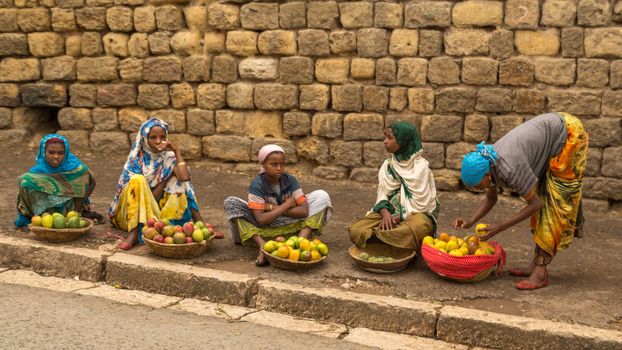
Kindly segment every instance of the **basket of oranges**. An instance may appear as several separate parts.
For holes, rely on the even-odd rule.
[[[472,235],[462,238],[446,233],[442,233],[436,238],[428,236],[423,239],[421,250],[423,259],[432,271],[442,277],[461,282],[474,282],[482,280],[488,277],[495,269],[500,273],[505,263],[505,252],[500,244],[494,241],[488,242],[480,241],[477,235]]]
[[[306,238],[294,236],[289,237],[286,241],[285,237],[280,236],[268,241],[263,245],[262,250],[266,256],[270,264],[278,268],[289,270],[305,270],[316,266],[322,263],[326,258],[328,254],[328,246],[318,239],[310,240]]]

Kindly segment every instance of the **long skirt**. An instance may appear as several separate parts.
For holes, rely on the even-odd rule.
[[[139,241],[142,242],[142,236],[141,229],[146,223],[149,218],[168,219],[174,224],[181,224],[185,222],[190,221],[192,217],[190,209],[199,210],[196,201],[185,193],[180,193],[174,194],[164,193],[159,203],[155,198],[143,175],[133,175],[121,193],[116,211],[111,218],[112,225],[129,232],[134,229],[139,228]]]
[[[434,225],[429,216],[423,213],[416,213],[409,216],[391,230],[380,230],[379,226],[382,221],[382,215],[376,212],[372,212],[364,217],[357,220],[348,227],[350,240],[356,245],[360,247],[365,247],[367,242],[370,238],[375,237],[387,244],[400,248],[418,250],[424,237],[433,234],[434,230]]]
[[[30,189],[26,187],[20,186],[17,200],[18,218],[15,222],[16,227],[21,227],[30,224],[32,216],[40,215],[46,212],[52,213],[57,212],[65,215],[70,211],[74,210],[75,206],[75,198],[66,196],[55,195]],[[88,200],[84,197],[83,201],[88,205]]]
[[[589,142],[589,136],[581,121],[577,118],[567,113],[558,113],[565,118],[568,135],[565,145],[559,155],[550,160],[548,169],[544,179],[537,188],[537,192],[543,204],[542,208],[531,217],[531,227],[535,243],[542,249],[552,256],[571,245],[576,229],[582,227],[584,219],[582,212],[582,182],[586,165]]]
[[[247,202],[240,198],[231,196],[227,198],[224,203],[224,209],[228,219],[233,238],[234,243],[239,244],[243,244],[254,235],[259,234],[262,238],[267,239],[273,238],[277,236],[286,236],[296,234],[302,229],[306,227],[310,227],[314,236],[320,235],[324,226],[330,219],[332,215],[332,205],[328,193],[323,190],[316,190],[306,195],[306,199],[309,207],[309,215],[305,218],[295,218],[284,216],[280,216],[271,224],[262,226],[257,223],[251,210],[248,206]]]

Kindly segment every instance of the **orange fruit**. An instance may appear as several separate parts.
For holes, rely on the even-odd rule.
[[[475,228],[476,235],[481,236],[481,235],[485,235],[488,232],[481,229],[488,228],[488,224],[482,223],[478,223]]]
[[[462,246],[458,249],[463,253],[464,256],[469,255],[469,252],[468,247],[464,246]]]
[[[436,249],[441,250],[446,250],[447,243],[443,241],[438,241],[434,246]]]
[[[300,250],[296,249],[294,249],[289,252],[289,260],[294,261],[299,261],[300,255]]]
[[[432,246],[434,246],[434,238],[430,236],[425,236],[422,242],[422,244],[426,244]]]
[[[311,249],[311,242],[307,239],[302,239],[300,242],[299,247],[301,251],[310,251]]]
[[[457,242],[457,240],[449,240],[446,245],[446,249],[447,251],[451,251],[455,250],[459,248],[459,246]]]
[[[322,243],[319,239],[316,238],[315,240],[314,238],[312,242],[316,244],[316,246]]]
[[[479,244],[479,238],[476,236],[468,236],[468,239],[466,239],[467,243],[475,242],[473,243],[477,245]]]
[[[288,258],[290,251],[288,247],[284,245],[280,247],[279,247],[277,251],[277,256],[281,258]]]
[[[321,254],[316,250],[312,250],[314,251],[311,251],[311,259],[312,261],[319,260],[321,258]]]
[[[439,241],[440,240],[441,241],[448,242],[450,237],[448,233],[444,232],[442,233],[438,236]]]
[[[462,251],[458,249],[456,249],[449,251],[448,255],[449,254],[453,256],[456,256],[460,257],[464,256]]]
[[[457,241],[457,236],[453,235],[452,234],[449,238],[449,240],[453,240]]]
[[[33,216],[31,220],[32,225],[35,226],[41,226],[42,220],[41,216]]]

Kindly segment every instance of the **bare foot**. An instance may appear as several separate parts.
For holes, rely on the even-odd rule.
[[[548,286],[549,282],[548,277],[548,272],[545,266],[535,266],[531,274],[528,279],[519,282],[515,285],[517,289],[524,290],[530,290],[542,288]]]
[[[120,249],[125,250],[129,250],[135,245],[138,243],[138,237],[137,230],[132,230],[128,235],[128,237],[118,245]]]
[[[258,266],[264,266],[268,264],[268,262],[267,258],[263,252],[264,251],[259,250],[259,253],[255,261],[255,265]]]
[[[300,237],[309,239],[308,238],[310,237],[312,230],[310,227],[307,226],[302,229],[301,230],[298,235]]]
[[[520,268],[510,268],[508,269],[508,273],[513,276],[522,277],[527,277],[531,275],[535,265],[533,263],[531,264],[530,264],[528,268],[524,269]]]

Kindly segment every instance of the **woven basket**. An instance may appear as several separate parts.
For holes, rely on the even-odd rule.
[[[405,268],[416,255],[416,251],[412,250],[395,247],[387,244],[379,243],[368,243],[365,248],[361,248],[355,245],[349,248],[349,253],[352,258],[359,267],[367,271],[378,273],[390,273],[399,271]],[[370,262],[359,258],[360,253],[364,252],[367,253],[371,256],[380,256],[391,257],[395,259],[395,261],[387,263],[380,263]]]
[[[272,255],[266,251],[262,247],[262,250],[268,260],[272,266],[283,269],[288,270],[306,270],[319,265],[325,260],[327,256],[322,256],[319,260],[304,262],[306,261],[294,261],[287,259],[281,258],[277,256]]]
[[[82,228],[70,228],[60,229],[48,228],[41,226],[35,226],[31,224],[29,226],[30,231],[34,233],[39,239],[49,242],[58,243],[71,241],[76,239],[84,235],[91,229],[94,224],[92,220],[87,218],[82,218],[88,225]]]
[[[455,257],[427,245],[422,245],[422,256],[429,268],[440,276],[444,278],[459,282],[477,282],[486,279],[495,269],[499,274],[505,264],[505,252],[499,243],[492,241],[491,244],[495,249],[494,255],[476,256],[471,255],[462,257]]]
[[[156,255],[167,258],[180,259],[187,259],[196,257],[202,255],[209,247],[214,239],[214,235],[211,235],[210,238],[199,243],[167,244],[156,242],[143,236],[144,244],[149,247]]]

